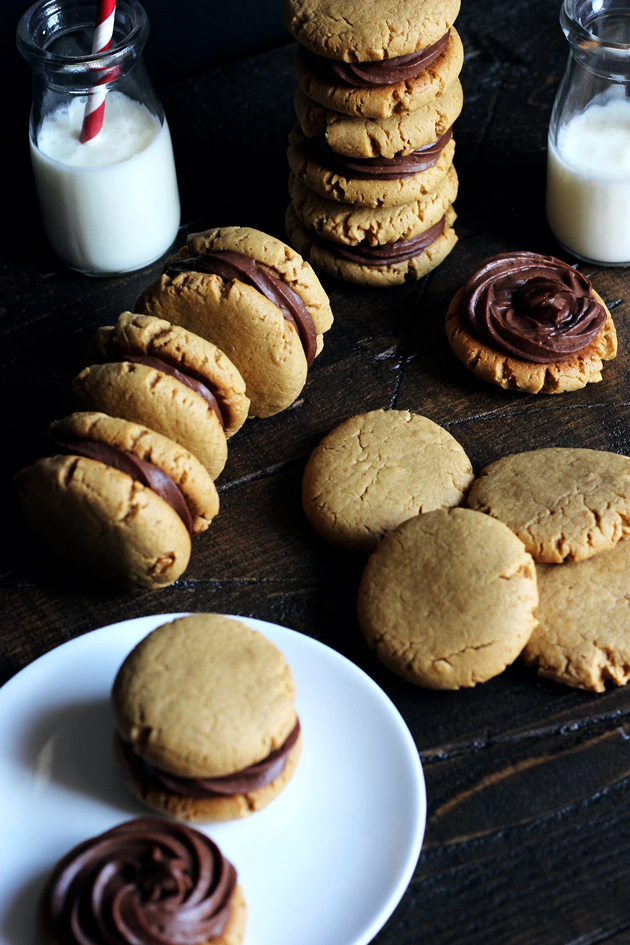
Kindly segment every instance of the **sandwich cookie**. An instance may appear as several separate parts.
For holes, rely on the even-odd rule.
[[[601,381],[603,362],[616,357],[617,343],[615,326],[606,305],[585,276],[559,259],[530,252],[503,253],[486,259],[454,296],[446,314],[446,333],[451,348],[460,361],[481,379],[505,389],[551,394],[580,389],[588,384]]]
[[[471,464],[462,447],[448,432],[426,417],[399,410],[377,410],[347,420],[330,432],[313,451],[305,469],[302,486],[302,498],[305,515],[320,536],[331,543],[351,551],[372,552],[382,537],[408,518],[436,509],[460,505],[474,477]]]
[[[144,292],[136,305],[141,311],[161,317],[201,335],[225,352],[244,377],[252,415],[260,417],[270,416],[290,406],[303,388],[309,367],[323,346],[323,334],[330,328],[333,319],[328,298],[310,265],[294,250],[280,241],[257,230],[243,227],[224,227],[190,235],[186,246],[177,255],[167,259],[163,275]]]
[[[289,238],[298,251],[316,268],[350,283],[375,287],[385,287],[401,284],[412,279],[419,279],[435,268],[446,258],[457,242],[454,226],[456,215],[454,208],[450,205],[441,220],[412,239],[372,246],[363,242],[355,246],[346,246],[319,238],[305,227],[290,203],[285,216],[285,224]]]
[[[302,47],[298,49],[295,60],[295,69],[301,90],[307,97],[332,110],[353,116],[381,120],[423,107],[445,91],[458,77],[463,66],[464,52],[461,40],[455,29],[451,28],[435,42],[416,52],[403,56],[362,63],[343,62],[315,54]]]
[[[538,623],[523,652],[524,661],[542,676],[573,687],[603,693],[608,682],[624,686],[630,679],[630,541],[624,540],[615,545],[612,549],[583,561],[561,565],[541,564],[536,565],[540,602],[536,612]]]
[[[263,808],[283,790],[294,772],[301,749],[301,734],[294,704],[295,689],[292,674],[281,652],[264,636],[236,620],[216,614],[194,614],[166,624],[149,634],[125,659],[116,677],[112,695],[116,721],[116,753],[127,783],[134,794],[151,807],[181,820],[208,821],[238,819]]]
[[[617,542],[630,536],[630,458],[610,452],[576,448],[546,448],[506,456],[487,466],[472,485],[467,501],[469,507],[493,516],[506,524],[523,542],[536,561],[557,564],[567,561],[580,561],[612,548]]]
[[[370,558],[362,576],[358,598],[358,620],[369,647],[389,669],[413,683],[430,688],[451,689],[473,686],[500,673],[517,658],[532,634],[535,624],[534,612],[538,602],[535,565],[520,539],[498,520],[467,508],[430,511],[405,521],[385,537]]]
[[[246,906],[235,868],[211,839],[198,831],[185,825],[147,817],[124,822],[77,845],[56,865],[42,895],[40,911],[40,928],[44,941],[53,945],[82,942],[94,945],[183,945],[241,945],[246,923]]]
[[[219,501],[212,479],[201,463],[178,444],[141,425],[98,413],[79,413],[51,424],[50,435],[60,454],[43,458],[16,474],[20,507],[31,530],[49,550],[76,568],[105,581],[155,588],[171,584],[186,570],[191,552],[190,534],[206,529],[218,511]]]
[[[306,138],[298,124],[290,133],[287,156],[290,167],[297,180],[311,191],[329,200],[370,208],[391,207],[419,200],[434,191],[452,166],[455,145],[451,128],[434,142],[408,155],[402,155],[392,158],[377,158],[357,159],[347,158],[332,151],[323,138]]]
[[[92,345],[100,357],[113,359],[84,369],[72,382],[72,396],[76,405],[83,410],[96,410],[142,424],[174,440],[198,457],[214,479],[223,470],[227,457],[226,429],[231,434],[244,422],[249,407],[243,380],[228,358],[205,340],[163,320],[127,312],[121,315],[115,327],[102,329]]]
[[[346,115],[321,105],[308,97],[299,88],[294,99],[295,109],[300,126],[307,139],[320,135],[333,151],[346,157],[364,159],[383,157],[391,159],[399,155],[408,155],[419,149],[432,144],[450,129],[460,113],[463,103],[463,93],[460,81],[456,79],[451,85],[422,107],[380,120]]]
[[[289,181],[289,189],[293,210],[303,225],[318,237],[331,242],[351,247],[362,243],[371,247],[413,239],[440,222],[458,194],[458,176],[452,165],[447,173],[432,192],[412,202],[392,207],[376,208],[356,207],[323,198],[308,189],[291,173]]]

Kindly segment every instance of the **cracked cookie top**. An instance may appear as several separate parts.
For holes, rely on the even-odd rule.
[[[473,686],[502,672],[521,653],[535,626],[534,612],[538,601],[535,564],[519,538],[497,519],[469,509],[456,508],[429,512],[408,520],[386,536],[371,556],[363,574],[358,595],[358,620],[369,646],[387,667],[414,684],[437,689],[454,689]]]
[[[630,458],[610,452],[579,448],[564,448],[556,447],[523,452],[504,457],[486,467],[471,487],[467,503],[470,508],[484,512],[505,523],[517,534],[537,562],[558,563],[582,560],[613,547],[617,541],[630,535]]]

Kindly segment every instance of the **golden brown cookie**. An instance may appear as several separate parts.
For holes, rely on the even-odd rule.
[[[425,0],[421,3],[400,3],[392,4],[391,0],[374,0],[370,3],[349,3],[345,0],[284,0],[284,16],[287,27],[297,41],[314,52],[329,58],[350,62],[375,61],[409,54],[435,43],[452,25],[459,12],[460,0]]]
[[[332,314],[328,298],[310,265],[295,251],[279,240],[248,227],[224,227],[189,235],[186,246],[176,256],[167,259],[163,275],[143,293],[137,304],[138,309],[183,326],[216,344],[237,367],[245,380],[251,415],[263,417],[272,415],[289,406],[299,394],[306,380],[308,366],[323,347],[323,335],[332,325]],[[273,301],[246,279],[246,274],[226,277],[204,270],[209,257],[227,252],[238,255],[244,265],[254,263],[259,272],[280,282]],[[305,314],[304,327],[284,313],[289,296]]]
[[[535,253],[520,252],[502,254],[485,260],[452,299],[446,317],[446,335],[455,355],[481,379],[504,388],[532,393],[559,393],[581,389],[588,384],[601,381],[602,362],[614,358],[617,350],[616,329],[606,305],[584,276],[562,261]]]
[[[71,454],[75,444],[86,441],[92,444],[99,444],[121,450],[145,463],[150,463],[169,477],[181,492],[191,515],[191,528],[194,533],[205,531],[219,511],[219,498],[211,476],[196,457],[179,445],[154,431],[135,423],[125,421],[97,412],[78,412],[50,424],[49,433],[54,443],[63,443]]]
[[[402,261],[378,263],[364,261],[358,262],[340,256],[340,245],[327,241],[318,241],[300,221],[292,205],[288,206],[285,217],[285,223],[289,239],[299,252],[309,260],[313,267],[350,283],[378,288],[402,284],[413,279],[419,279],[438,266],[448,255],[457,241],[454,225],[456,214],[452,205],[445,213],[443,226],[439,225],[439,232],[428,246]]]
[[[455,29],[451,28],[446,47],[436,60],[412,78],[391,84],[368,87],[359,87],[329,78],[317,65],[304,48],[298,48],[295,61],[295,69],[301,90],[307,97],[329,109],[353,116],[382,120],[414,110],[429,104],[438,95],[442,94],[459,76],[464,61],[464,52],[460,37]]]
[[[330,432],[313,451],[306,466],[302,486],[303,509],[311,525],[326,541],[349,550],[367,552],[374,550],[383,536],[405,520],[420,513],[461,504],[474,477],[470,462],[463,449],[449,433],[428,418],[402,410],[377,410],[348,419]]]
[[[290,175],[289,188],[293,209],[301,222],[307,229],[326,240],[352,246],[364,241],[371,246],[411,239],[438,223],[456,198],[458,189],[458,176],[452,164],[447,173],[438,183],[433,191],[412,202],[396,206],[375,209],[353,206],[324,198],[305,187],[294,175]]]
[[[120,823],[99,836],[89,838],[70,850],[55,866],[41,896],[39,922],[43,941],[55,945],[73,942],[197,942],[201,945],[241,945],[247,917],[245,901],[235,868],[211,839],[193,828],[153,817],[145,817]]]
[[[314,152],[313,141],[306,138],[297,125],[290,134],[287,156],[290,167],[295,176],[310,190],[329,200],[371,208],[391,207],[416,201],[433,191],[452,166],[455,144],[452,134],[436,157],[434,164],[419,172],[392,178],[377,177],[373,171],[372,176],[353,176],[352,170],[338,169],[331,164],[330,157]],[[363,175],[370,173],[368,168],[363,170]]]
[[[295,97],[295,109],[302,131],[308,139],[321,134],[334,152],[351,157],[362,158],[386,157],[392,158],[399,154],[408,154],[433,142],[449,129],[460,114],[463,102],[461,82],[457,78],[445,91],[439,94],[429,103],[417,109],[380,120],[346,115],[318,104],[298,90]]]
[[[292,775],[301,751],[301,737],[294,705],[295,690],[291,672],[281,652],[265,637],[238,621],[218,614],[195,614],[166,624],[151,633],[127,656],[116,677],[112,694],[117,726],[117,756],[129,788],[150,806],[184,820],[226,820],[245,816],[267,805],[285,786]]]
[[[534,562],[519,539],[504,525],[491,517],[466,509],[436,510],[407,520],[386,536],[369,559],[361,581],[358,598],[358,620],[369,647],[389,669],[413,683],[431,688],[450,689],[473,686],[502,672],[520,654],[535,625],[534,611],[538,601]]]
[[[16,475],[21,510],[32,532],[52,552],[66,562],[100,580],[120,584],[135,584],[153,589],[169,585],[185,571],[190,557],[191,547],[189,532],[179,515],[157,494],[134,480],[127,474],[100,462],[74,455],[42,458]]]
[[[536,566],[540,599],[536,615],[539,623],[523,652],[525,662],[536,669],[539,675],[573,687],[602,692],[608,682],[624,686],[630,679],[630,541],[619,542],[610,550],[584,561],[560,565],[540,564]]]
[[[472,485],[467,500],[468,507],[481,511],[502,521],[521,539],[536,561],[551,563],[582,560],[613,547],[619,540],[630,535],[630,458],[615,453],[579,448],[555,448],[551,447],[505,456],[486,467]]]
[[[115,325],[99,328],[90,350],[98,360],[121,360],[124,354],[147,355],[163,360],[166,364],[201,380],[210,390],[217,400],[226,437],[231,437],[245,422],[249,409],[249,401],[242,376],[224,352],[203,338],[165,320],[144,315],[124,312]]]

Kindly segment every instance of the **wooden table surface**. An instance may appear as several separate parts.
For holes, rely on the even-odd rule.
[[[336,320],[297,404],[274,418],[249,421],[234,439],[220,484],[221,513],[208,532],[196,539],[190,566],[181,581],[160,592],[102,586],[67,570],[38,548],[19,519],[11,480],[15,471],[45,451],[46,423],[67,413],[70,381],[85,364],[85,347],[98,326],[112,323],[159,271],[160,265],[114,280],[90,280],[65,270],[48,249],[41,234],[27,161],[26,138],[9,151],[13,172],[5,182],[0,298],[5,490],[1,575],[0,683],[55,646],[94,628],[145,614],[208,610],[261,617],[312,636],[352,659],[381,685],[407,721],[422,760],[429,800],[425,843],[412,882],[392,917],[374,940],[380,945],[487,945],[587,945],[630,942],[626,871],[630,865],[630,692],[616,687],[598,696],[542,681],[519,664],[471,691],[434,692],[414,687],[389,674],[368,652],[358,630],[354,602],[364,560],[330,548],[312,532],[301,513],[300,484],[305,463],[313,447],[335,425],[351,415],[382,407],[414,410],[445,426],[466,449],[476,470],[504,454],[544,446],[579,446],[629,453],[628,270],[583,267],[614,314],[620,341],[618,358],[606,367],[603,382],[576,393],[553,396],[518,396],[481,383],[457,363],[444,339],[444,315],[449,299],[475,264],[494,252],[520,248],[563,256],[549,234],[543,215],[547,125],[568,50],[558,24],[557,1],[465,0],[457,25],[466,48],[464,110],[455,127],[460,193],[457,203],[459,244],[441,267],[424,281],[386,290],[361,289],[324,279]],[[293,44],[287,45],[160,90],[174,139],[183,207],[179,246],[187,233],[215,225],[248,224],[282,238],[288,169],[284,150],[293,119]]]

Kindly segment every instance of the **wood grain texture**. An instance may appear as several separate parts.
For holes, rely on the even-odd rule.
[[[34,546],[19,520],[11,482],[14,471],[44,451],[47,422],[66,413],[69,382],[84,364],[84,349],[98,326],[111,323],[158,273],[159,265],[123,278],[94,282],[68,272],[52,257],[40,232],[28,166],[6,200],[0,292],[1,380],[4,409],[4,538],[0,561],[0,682],[57,644],[104,624],[145,614],[189,610],[214,610],[271,620],[316,637],[355,661],[386,690],[410,726],[425,768],[429,809],[425,844],[411,886],[375,942],[379,945],[541,945],[621,945],[630,941],[625,874],[630,865],[630,693],[621,688],[596,696],[541,681],[519,665],[470,692],[438,693],[417,689],[390,675],[365,649],[356,623],[355,598],[363,561],[326,546],[307,526],[300,505],[301,476],[310,451],[334,425],[354,414],[383,406],[414,410],[445,426],[465,447],[476,470],[505,453],[545,446],[582,446],[630,454],[630,404],[628,271],[583,267],[613,312],[620,339],[618,359],[606,366],[603,382],[576,393],[549,397],[508,393],[481,383],[455,360],[444,338],[444,315],[451,296],[478,261],[494,252],[521,248],[565,257],[551,239],[544,217],[545,149],[550,110],[568,52],[558,24],[558,4],[543,0],[510,4],[495,0],[466,0],[457,24],[467,55],[462,77],[466,104],[456,127],[456,165],[460,178],[458,245],[444,264],[423,282],[378,292],[325,281],[336,319],[301,397],[291,409],[268,420],[252,420],[231,440],[227,467],[218,481],[222,510],[209,531],[195,540],[191,564],[182,581],[161,592],[107,588],[71,573]],[[176,150],[184,216],[181,235],[210,226],[244,223],[282,237],[287,184],[286,137],[293,124],[293,45],[178,83],[162,92]]]

